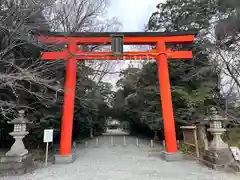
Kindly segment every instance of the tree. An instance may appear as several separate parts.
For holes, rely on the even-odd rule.
[[[215,4],[211,1],[201,1],[179,0],[168,0],[167,2],[158,4],[157,11],[153,13],[149,20],[146,31],[165,31],[169,32],[190,30],[191,31],[200,31],[192,47],[188,45],[178,46],[169,46],[170,48],[179,49],[177,48],[192,49],[194,56],[193,60],[181,60],[173,62],[169,61],[169,67],[172,92],[172,96],[175,119],[177,122],[177,127],[181,124],[189,124],[203,120],[206,107],[218,104],[221,97],[220,91],[218,87],[218,79],[219,75],[216,68],[212,66],[208,46],[202,46],[209,44],[209,40],[205,37],[207,30],[211,24],[208,20],[216,13]],[[148,126],[151,130],[162,129],[162,120],[159,90],[159,82],[157,76],[157,68],[156,63],[148,62],[142,65],[143,67],[134,71],[134,73],[128,73],[132,70],[129,68],[123,72],[124,76],[120,79],[120,83],[125,100],[126,108],[122,109],[123,113],[128,114],[128,118],[131,123],[134,118],[134,124],[140,124]],[[153,123],[151,122],[161,122],[161,123]]]
[[[15,1],[3,0],[0,5],[0,42],[0,116],[2,125],[5,126],[7,120],[11,120],[16,114],[16,110],[21,109],[27,110],[27,117],[35,124],[27,140],[33,141],[37,144],[42,141],[36,141],[36,139],[42,138],[42,128],[50,126],[59,132],[61,116],[61,107],[63,103],[63,92],[65,72],[65,61],[43,61],[39,60],[40,52],[44,50],[57,49],[63,48],[61,44],[53,47],[39,44],[36,40],[32,33],[39,30],[61,31],[65,30],[70,31],[87,31],[90,29],[101,30],[105,31],[119,27],[119,24],[116,19],[105,20],[96,20],[96,16],[104,18],[102,12],[106,7],[106,1],[102,0],[96,1],[88,1],[84,0],[78,1],[74,5],[73,1],[62,1],[62,4],[57,1]],[[78,79],[77,85],[75,105],[75,123],[74,138],[79,137],[78,128],[79,122],[84,119],[84,124],[89,124],[88,119],[94,118],[98,123],[102,121],[103,117],[97,116],[92,105],[97,103],[99,109],[107,111],[109,105],[104,101],[93,101],[97,95],[101,99],[108,94],[105,84],[102,80],[111,66],[103,61],[94,63],[88,62],[78,63],[78,71],[77,75]],[[100,89],[100,93],[90,96],[88,92],[96,91]],[[74,6],[74,10],[69,11],[66,8]],[[102,47],[92,47],[88,50],[91,50]],[[87,127],[80,132],[87,132]]]
[[[173,98],[176,97],[174,96],[181,98],[176,100],[174,104],[180,101],[186,103],[181,111],[176,112],[176,118],[180,116],[187,118],[188,114],[197,113],[196,109],[202,107],[202,105],[206,106],[206,101],[210,105],[217,104],[216,100],[220,97],[218,86],[218,80],[219,74],[218,70],[212,63],[208,49],[211,42],[207,39],[207,35],[212,24],[211,20],[213,16],[217,14],[218,8],[216,1],[204,1],[196,0],[198,1],[180,0],[175,1],[169,0],[167,2],[158,4],[157,8],[157,12],[153,13],[149,21],[148,30],[152,31],[153,30],[174,31],[184,31],[186,30],[199,32],[192,48],[194,56],[193,61],[182,61],[171,63],[169,63],[170,69]],[[202,114],[201,110],[197,116]],[[180,75],[182,78],[176,78]],[[182,110],[186,112],[186,115],[184,114]],[[198,119],[202,119],[201,115]],[[171,13],[169,17],[169,12]]]

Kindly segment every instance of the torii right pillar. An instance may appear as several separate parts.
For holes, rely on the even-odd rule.
[[[162,153],[164,160],[169,161],[177,161],[182,160],[182,155],[178,150],[176,136],[175,123],[174,119],[172,102],[171,89],[170,83],[169,72],[167,54],[163,53],[160,53],[157,57],[158,77],[159,78],[160,92],[162,110],[162,114],[164,126],[164,135],[165,137],[166,151]],[[165,52],[167,51],[166,47],[165,42],[157,42],[156,48],[157,52]]]

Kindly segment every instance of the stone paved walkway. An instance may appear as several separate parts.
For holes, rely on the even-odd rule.
[[[150,148],[148,141],[139,140],[139,147],[136,146],[136,138],[126,136],[127,147],[123,147],[123,136],[114,136],[115,147],[111,145],[110,136],[103,136],[99,138],[99,146],[96,148],[96,140],[93,140],[88,143],[88,147],[80,146],[76,151],[78,158],[74,163],[66,165],[53,165],[47,168],[37,170],[32,174],[28,174],[18,177],[12,177],[0,178],[0,180],[56,180],[129,180],[239,180],[240,176],[221,172],[217,172],[201,166],[193,161],[171,162],[171,163],[163,161],[159,156],[159,147]]]

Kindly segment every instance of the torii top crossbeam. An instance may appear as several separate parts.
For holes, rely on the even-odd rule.
[[[125,52],[120,56],[115,56],[110,52],[84,52],[81,50],[77,50],[73,53],[69,51],[70,46],[74,45],[110,45],[112,42],[112,36],[123,36],[123,45],[155,45],[159,42],[163,42],[166,44],[176,44],[191,43],[194,39],[196,33],[192,32],[173,32],[169,33],[163,32],[107,32],[100,33],[102,32],[94,33],[96,32],[87,33],[83,32],[79,33],[72,33],[50,32],[39,32],[38,39],[41,42],[51,44],[69,44],[68,49],[66,49],[61,52],[45,52],[41,57],[41,59],[49,60],[62,59],[66,59],[71,58],[74,53],[74,58],[78,60],[106,60],[127,59],[138,60],[143,59],[154,58],[161,53],[166,53],[168,59],[187,59],[192,58],[192,51],[173,51],[170,49],[166,49],[165,52],[157,52],[154,48],[152,51],[142,52]]]

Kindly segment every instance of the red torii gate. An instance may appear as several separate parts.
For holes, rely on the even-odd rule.
[[[164,130],[166,146],[165,160],[174,160],[179,158],[176,138],[175,126],[172,103],[171,91],[169,79],[168,63],[167,59],[192,59],[192,51],[175,51],[166,48],[166,44],[175,44],[192,43],[195,37],[196,33],[190,32],[173,32],[169,33],[165,32],[124,32],[86,33],[71,33],[49,32],[39,32],[38,37],[38,41],[43,43],[52,44],[63,43],[67,45],[66,49],[60,52],[43,52],[40,59],[47,60],[51,60],[62,59],[67,61],[66,68],[66,74],[64,94],[64,98],[63,113],[61,127],[60,154],[55,156],[55,163],[68,163],[74,160],[71,153],[72,133],[74,106],[76,79],[76,70],[77,60],[98,60],[135,59],[149,59],[149,57],[157,59],[158,72],[158,76],[160,83],[160,92],[164,125]],[[80,45],[112,45],[112,49],[120,49],[117,55],[111,52],[85,52],[77,47]],[[122,45],[153,45],[157,47],[150,52],[123,52]],[[114,43],[114,37],[118,37],[117,41],[121,45]]]

